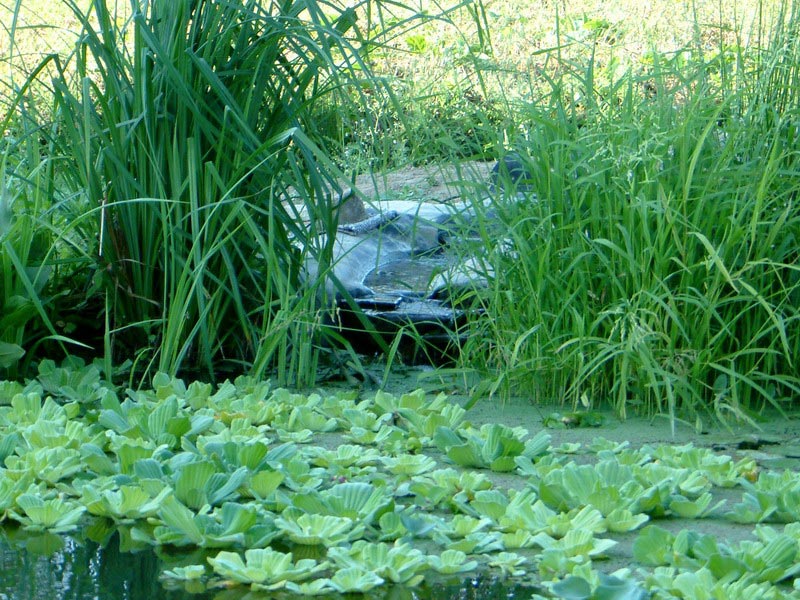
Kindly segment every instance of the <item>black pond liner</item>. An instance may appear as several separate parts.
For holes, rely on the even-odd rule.
[[[209,552],[173,553],[149,548],[135,552],[126,552],[120,549],[119,536],[115,533],[103,544],[48,533],[31,534],[14,527],[0,529],[0,600],[277,600],[298,600],[308,597],[284,592],[251,592],[247,586],[192,592],[182,586],[181,582],[164,582],[158,578],[162,570],[182,565],[202,563]],[[438,577],[413,588],[396,585],[381,586],[362,594],[329,594],[317,598],[332,600],[346,599],[395,600],[491,600],[529,598],[532,591],[543,591],[532,586],[487,575]]]
[[[416,290],[426,289],[433,276],[447,264],[439,257],[421,257],[398,260],[388,263],[368,275],[364,282],[375,294],[354,299],[356,309],[345,301],[338,302],[334,325],[359,352],[366,354],[380,352],[380,346],[361,320],[365,317],[384,344],[391,344],[400,330],[405,332],[397,348],[403,358],[412,364],[446,363],[456,359],[461,340],[456,332],[467,323],[468,310],[454,307],[448,301],[432,297]]]

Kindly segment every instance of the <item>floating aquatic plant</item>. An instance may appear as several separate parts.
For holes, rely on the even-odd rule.
[[[378,522],[379,530],[379,538],[381,541],[392,540],[397,540],[411,534],[404,524],[400,514],[396,512],[388,512],[381,515]]]
[[[360,540],[353,543],[350,548],[336,547],[328,549],[328,557],[337,565],[343,568],[355,568],[373,572],[381,578],[387,581],[413,586],[421,582],[423,578],[422,572],[428,568],[428,558],[419,550],[406,543],[396,543],[392,545],[384,543],[371,543]]]
[[[340,593],[364,593],[384,583],[383,579],[374,573],[358,567],[350,567],[344,569],[338,570],[329,581],[329,584],[332,589]]]
[[[25,473],[32,473],[40,480],[52,486],[62,480],[71,478],[81,471],[83,467],[80,453],[77,449],[63,448],[39,448],[25,453],[21,456],[16,455],[8,456],[5,462],[10,477],[17,477]]]
[[[16,499],[16,504],[21,511],[9,510],[9,516],[20,523],[27,529],[33,531],[48,531],[52,533],[64,533],[74,531],[87,508],[73,501],[60,497],[54,497],[46,499],[37,494],[27,492],[20,495]]]
[[[605,522],[608,532],[621,533],[632,531],[636,529],[648,521],[649,517],[643,513],[635,514],[627,509],[618,508],[613,510],[605,516]]]
[[[202,565],[189,565],[181,567],[175,567],[171,569],[167,569],[162,572],[162,577],[168,579],[173,579],[183,581],[195,581],[204,578],[206,574],[206,568]]]
[[[713,497],[711,493],[707,492],[692,501],[678,494],[673,495],[668,505],[671,512],[682,518],[703,518],[708,516],[715,512],[725,504],[725,500],[721,500],[712,506],[711,503]]]
[[[364,531],[364,524],[349,518],[330,515],[310,514],[295,508],[287,508],[275,521],[276,527],[290,540],[296,544],[334,546],[347,541],[357,539]]]
[[[401,429],[391,426],[383,425],[376,431],[357,426],[342,434],[345,438],[358,444],[365,445],[376,445],[393,444],[399,442],[404,439],[405,435]]]
[[[362,446],[353,444],[341,444],[334,450],[326,450],[321,448],[313,453],[312,461],[315,466],[326,468],[331,468],[332,466],[345,467],[364,467],[374,465],[380,461],[381,453],[375,449],[366,449]]]
[[[603,574],[598,575],[598,583],[594,585],[582,577],[571,575],[551,586],[550,590],[556,597],[571,600],[590,600],[594,599],[613,600],[645,600],[650,597],[649,592],[633,581]]]
[[[476,491],[473,499],[468,505],[464,505],[464,508],[472,513],[476,516],[485,516],[498,523],[501,518],[505,516],[510,501],[508,497],[502,490],[496,489]]]
[[[564,552],[567,557],[589,557],[601,555],[618,543],[614,540],[595,538],[592,532],[586,530],[572,529],[559,539],[554,538],[544,533],[540,533],[534,536],[538,545],[545,550],[558,550]]]
[[[458,471],[450,469],[437,469],[413,480],[408,483],[408,491],[416,495],[419,499],[420,504],[429,504],[433,506],[443,505],[450,506],[462,511],[467,510],[466,506],[473,500],[477,491],[489,489],[493,486],[484,473],[472,471]]]
[[[428,557],[428,563],[431,568],[440,573],[447,574],[463,573],[477,569],[478,562],[474,560],[468,560],[467,556],[464,552],[457,550],[446,550],[439,555],[433,555]]]
[[[152,534],[155,542],[162,545],[212,547],[220,548],[233,546],[250,547],[263,547],[279,535],[271,515],[258,510],[256,506],[233,503],[226,503],[220,508],[212,511],[210,506],[205,512],[195,513],[173,496],[168,496],[163,502],[158,514],[163,524],[155,527]]]
[[[406,477],[417,476],[430,471],[436,467],[436,461],[432,458],[423,454],[402,454],[395,457],[381,457],[381,461],[388,471],[395,475]]]
[[[352,398],[302,396],[237,378],[237,384],[184,386],[180,380],[159,375],[153,389],[130,392],[122,403],[112,394],[100,393],[95,423],[80,416],[88,407],[81,402],[63,406],[34,390],[13,396],[0,410],[0,454],[6,467],[0,474],[0,517],[10,517],[32,530],[71,531],[83,524],[115,524],[126,549],[153,545],[224,549],[209,561],[215,577],[265,590],[281,589],[309,595],[366,591],[387,581],[415,586],[429,569],[459,574],[485,565],[516,577],[529,569],[522,550],[537,549],[534,566],[545,580],[559,581],[570,575],[587,583],[593,593],[624,593],[601,584],[591,560],[606,554],[615,542],[597,537],[602,531],[630,532],[657,516],[704,517],[718,510],[709,489],[748,465],[731,468],[712,453],[688,449],[691,459],[653,448],[638,450],[596,440],[589,448],[600,458],[595,465],[578,465],[552,451],[546,432],[527,439],[525,430],[498,426],[470,427],[455,405],[417,393],[400,397],[384,394],[356,405]],[[644,527],[633,548],[638,563],[670,567],[683,579],[673,589],[687,589],[710,574],[716,594],[751,589],[723,577],[750,581],[754,593],[795,577],[800,528],[787,527],[783,533],[765,527],[758,530],[760,540],[729,547],[708,537]],[[745,520],[793,520],[799,495],[796,473],[762,474],[755,482],[737,476],[746,493],[728,517]],[[357,423],[347,435],[375,446],[343,444],[334,449],[277,442],[275,425],[292,423],[292,429],[308,423],[319,429]],[[493,488],[490,472],[441,467],[433,457],[406,452],[435,441],[452,462],[516,474],[520,490]],[[196,582],[207,576],[208,566],[190,565],[167,570],[164,577]],[[231,552],[266,548],[277,539],[293,545],[294,554]],[[417,539],[440,552],[429,557],[419,550]],[[316,546],[314,560],[300,554],[303,546]],[[305,427],[286,433],[307,435]],[[327,563],[316,560],[327,550]]]
[[[393,509],[394,501],[388,491],[365,482],[348,482],[338,484],[320,492],[314,491],[304,494],[296,494],[292,501],[294,506],[306,512],[348,518],[365,526],[369,526],[382,514]]]
[[[476,518],[466,515],[454,515],[450,520],[446,522],[439,532],[445,535],[449,538],[464,538],[471,534],[483,531],[492,525],[492,520],[487,518]]]
[[[787,470],[782,473],[762,472],[754,483],[742,477],[740,484],[745,491],[742,497],[742,502],[735,505],[728,515],[731,520],[741,523],[758,523],[770,520],[789,523],[800,520],[800,478],[796,473]]]
[[[154,498],[140,486],[130,485],[123,485],[114,489],[98,490],[96,484],[83,486],[81,500],[90,514],[111,519],[119,523],[133,523],[138,520],[149,518],[157,514],[164,500],[171,492],[170,488],[165,487]]]
[[[502,551],[496,554],[486,556],[489,566],[499,569],[504,575],[512,577],[520,577],[525,575],[528,561],[524,556],[511,552]]]
[[[246,550],[243,559],[241,555],[235,552],[221,551],[214,557],[209,557],[208,561],[215,573],[228,580],[239,583],[251,585],[254,589],[275,590],[285,587],[288,582],[300,582],[311,578],[317,573],[327,568],[327,562],[319,563],[312,559],[301,559],[294,563],[292,553],[283,553],[267,548]]]
[[[309,406],[295,406],[287,416],[283,419],[276,420],[272,424],[275,429],[282,429],[289,432],[296,432],[307,430],[314,432],[328,432],[336,430],[338,426],[336,419],[331,417],[327,417]]]
[[[461,430],[457,432],[450,428],[444,426],[437,428],[433,440],[437,447],[443,451],[452,462],[462,467],[485,468],[500,472],[512,471],[516,468],[515,457],[525,455],[526,446],[523,440],[528,431],[516,429],[497,424],[489,424],[481,427],[480,431],[468,430]],[[538,451],[538,444],[533,447],[532,453]]]
[[[644,446],[641,451],[649,455],[663,465],[681,469],[688,469],[696,476],[702,476],[708,479],[716,486],[727,488],[737,485],[741,477],[755,469],[755,460],[749,456],[734,462],[730,456],[721,455],[708,448],[699,448],[690,443],[682,446],[663,445],[655,447]]]
[[[431,400],[423,390],[419,389],[412,392],[401,394],[399,397],[383,391],[378,391],[375,395],[373,401],[373,410],[381,414],[391,414],[398,413],[402,409],[406,409],[414,411],[418,413],[429,412],[439,412],[447,403],[447,398],[445,394],[440,394]]]
[[[430,445],[436,432],[439,427],[445,427],[456,430],[460,427],[463,422],[466,411],[460,406],[456,404],[448,404],[442,408],[440,412],[430,412],[422,414],[412,409],[402,408],[397,412],[402,416],[406,423],[406,427],[409,432],[423,439],[425,445]]]
[[[759,583],[744,579],[716,579],[708,568],[701,568],[694,571],[680,571],[674,568],[666,567],[658,567],[651,573],[645,576],[644,582],[646,587],[657,597],[676,598],[691,598],[699,600],[716,600],[721,597],[727,600],[751,600],[755,598],[762,600],[782,600],[787,597],[784,592],[764,582]]]
[[[468,533],[464,538],[452,541],[444,535],[439,533],[434,534],[434,540],[442,546],[452,550],[458,550],[470,555],[486,554],[505,550],[512,547],[506,545],[504,539],[504,535],[497,531],[481,532]]]

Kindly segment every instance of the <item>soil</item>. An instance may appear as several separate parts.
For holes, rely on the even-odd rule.
[[[489,182],[489,178],[494,162],[472,161],[453,165],[434,165],[405,168],[380,174],[365,174],[357,177],[354,186],[361,194],[367,203],[374,205],[382,201],[392,201],[403,200],[444,202],[468,195],[469,191],[482,188]]]

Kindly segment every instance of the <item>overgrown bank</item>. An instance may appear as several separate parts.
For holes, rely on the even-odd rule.
[[[490,6],[470,3],[432,15],[364,2],[353,10],[312,3],[153,3],[120,19],[99,2],[90,15],[68,2],[82,31],[75,54],[46,58],[19,86],[3,127],[5,179],[0,254],[3,270],[0,364],[11,375],[29,373],[39,359],[69,352],[105,356],[106,372],[130,359],[137,377],[199,368],[209,376],[231,370],[310,384],[327,353],[316,334],[323,317],[314,291],[298,286],[306,252],[325,258],[331,249],[307,243],[306,237],[336,226],[330,187],[369,168],[458,157],[496,157],[513,148],[526,160],[535,198],[495,197],[473,253],[493,284],[475,293],[484,315],[468,325],[458,367],[478,376],[474,396],[526,394],[533,398],[671,413],[744,417],[763,406],[786,407],[797,396],[798,304],[797,240],[800,223],[797,201],[797,8],[787,3],[779,14],[765,2],[762,21],[735,20],[710,27],[696,16],[693,37],[669,49],[639,50],[636,64],[620,59],[626,25],[561,14],[531,41],[531,61],[513,64],[494,56],[492,41],[520,29]],[[405,75],[410,56],[435,59],[455,74],[424,91]],[[464,14],[471,25],[440,41],[415,24],[442,22],[462,26]],[[284,197],[299,192],[312,219],[307,231]],[[498,214],[507,226],[501,240],[489,223]],[[472,187],[477,211],[488,189]]]

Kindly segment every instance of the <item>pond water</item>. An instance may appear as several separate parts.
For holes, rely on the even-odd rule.
[[[156,552],[150,548],[136,552],[121,551],[119,535],[113,534],[103,543],[52,534],[31,535],[14,528],[0,529],[0,600],[213,600],[265,600],[272,599],[299,600],[300,596],[282,593],[254,593],[244,586],[231,589],[204,590],[170,589],[158,578],[162,570],[178,564],[197,562],[198,554],[170,555]],[[463,577],[432,582],[412,589],[396,586],[375,589],[364,595],[356,594],[323,596],[320,598],[367,598],[381,600],[506,600],[530,597],[531,588],[487,577]]]

